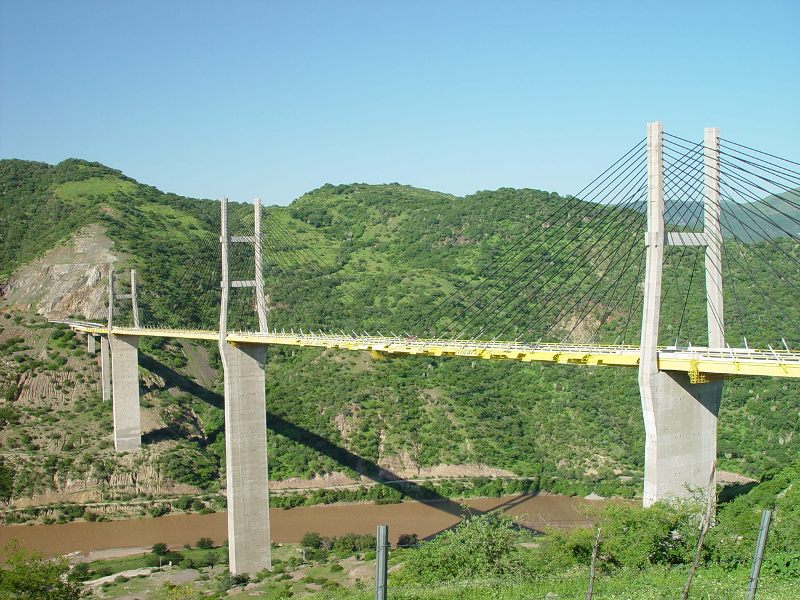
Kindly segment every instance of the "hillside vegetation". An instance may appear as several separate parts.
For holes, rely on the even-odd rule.
[[[565,493],[640,494],[643,454],[643,430],[635,371],[450,359],[372,356],[367,354],[271,347],[267,365],[268,444],[272,479],[305,478],[341,471],[351,476],[413,477],[439,465],[484,465],[531,479],[541,489]],[[421,333],[434,332],[446,323],[426,318],[436,303],[482,270],[558,206],[579,201],[543,191],[504,189],[480,192],[464,198],[400,185],[324,185],[286,206],[265,210],[266,277],[272,326]],[[117,457],[109,447],[110,410],[98,397],[96,359],[85,354],[78,340],[65,347],[67,334],[29,315],[0,318],[3,378],[5,498],[11,500],[69,487],[66,482],[92,480],[101,498],[134,497],[154,491],[129,484],[142,478],[173,494],[215,492],[224,480],[224,450],[221,388],[215,347],[141,339],[145,450],[141,458]],[[0,161],[0,226],[8,233],[0,239],[0,278],[13,283],[12,272],[59,244],[64,245],[87,223],[101,225],[121,259],[116,268],[138,268],[144,323],[214,327],[218,319],[218,203],[165,194],[97,163],[69,160],[54,166],[24,161]],[[790,461],[800,451],[800,394],[794,381],[753,378],[727,381],[719,423],[719,467],[760,478]],[[732,267],[728,276],[736,285],[737,302],[731,305],[730,336],[777,340],[786,323],[799,322],[797,301],[788,290],[781,306],[759,306],[759,288],[772,285],[769,272]],[[665,301],[664,340],[704,340],[704,290],[675,284]],[[80,373],[89,386],[77,386],[68,403],[56,387],[35,401],[19,391],[44,372]],[[232,232],[246,231],[251,207],[231,203]],[[252,324],[252,311],[243,293],[234,308],[234,325]],[[688,281],[691,265],[671,257],[676,275]],[[637,342],[638,322],[627,329],[627,342]],[[590,282],[602,275],[588,267],[580,276]],[[117,311],[121,323],[129,318],[122,304]],[[69,404],[52,412],[45,407],[60,403]],[[580,227],[592,224],[573,215]],[[241,276],[246,279],[247,265],[241,261]],[[50,335],[46,348],[36,341]],[[151,461],[155,472],[141,471]],[[742,250],[740,264],[749,264]]]

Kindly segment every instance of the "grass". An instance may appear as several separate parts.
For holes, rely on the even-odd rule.
[[[485,580],[471,580],[432,586],[399,586],[390,574],[389,585],[390,597],[399,600],[535,600],[549,598],[584,598],[588,579],[586,568],[581,568],[564,574],[545,576],[533,581]],[[281,575],[269,576],[258,584],[255,590],[232,589],[230,596],[245,598],[256,592],[268,599],[286,589],[294,596],[320,600],[368,600],[374,597],[372,576],[355,587],[346,570],[341,572],[331,571],[335,562],[317,564],[307,564],[287,573],[300,571],[300,578],[280,580]],[[595,582],[594,600],[671,600],[679,596],[686,580],[686,567],[664,568],[641,571],[623,570],[607,574],[599,574]],[[695,600],[740,600],[746,591],[749,570],[744,568],[728,571],[713,567],[700,568],[694,579],[690,597]],[[138,578],[105,586],[104,595],[112,598],[151,591],[162,586],[170,576],[166,573],[155,578]],[[798,585],[795,581],[762,575],[758,590],[758,600],[789,600],[797,597]],[[213,591],[217,585],[215,577],[223,572],[223,566],[201,569],[208,579],[191,584],[196,590]],[[138,568],[142,556],[92,562],[115,567],[115,572]],[[273,559],[284,561],[299,554],[294,544],[273,548]],[[324,581],[338,583],[342,588],[313,591]],[[352,566],[374,565],[372,561],[356,561]],[[189,557],[200,551],[194,550],[181,550]],[[394,552],[392,558],[402,560],[402,552]],[[174,575],[180,571],[174,569],[167,573]]]
[[[142,203],[139,207],[143,213],[156,217],[167,220],[170,230],[192,228],[196,229],[198,235],[202,235],[203,231],[203,224],[194,216],[168,205],[152,202],[147,203]]]
[[[116,192],[127,193],[133,193],[136,189],[136,184],[131,181],[122,180],[115,177],[93,177],[88,179],[79,181],[69,181],[61,184],[54,188],[54,192],[58,198],[68,201],[74,201],[87,196],[108,196]]]
[[[583,598],[586,592],[588,577],[585,570],[561,576],[552,576],[529,582],[517,582],[501,580],[465,581],[438,586],[412,587],[393,586],[391,575],[389,583],[390,596],[395,599],[416,600],[533,600],[548,598]],[[593,599],[598,600],[672,600],[680,596],[686,577],[685,568],[651,569],[641,572],[622,571],[611,575],[601,575],[596,578]],[[693,582],[690,598],[697,600],[739,600],[744,596],[749,572],[744,569],[725,571],[718,569],[700,569]],[[758,600],[789,600],[797,597],[798,583],[786,579],[762,578],[758,590]],[[349,590],[339,592],[314,594],[308,598],[368,600],[375,594],[368,585],[364,591]]]

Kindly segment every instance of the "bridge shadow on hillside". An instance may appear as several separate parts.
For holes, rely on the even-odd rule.
[[[402,477],[312,431],[293,423],[278,415],[267,411],[266,418],[268,430],[303,445],[332,459],[341,465],[377,483],[397,491],[402,497],[415,500],[459,518],[470,515],[474,516],[488,512],[464,506],[438,493],[434,490]],[[163,379],[166,386],[180,389],[219,409],[224,409],[224,396],[201,385],[184,375],[148,356],[140,353],[139,357],[140,365]],[[170,426],[149,432],[142,436],[142,443],[150,443],[171,437],[174,431]],[[491,509],[505,511],[525,501],[531,495],[520,495],[498,505]],[[517,523],[516,527],[534,533],[542,533],[534,528]],[[225,432],[221,429],[211,432],[208,436],[208,440],[214,440],[218,434]],[[423,539],[429,539],[440,533],[455,526],[454,525]]]

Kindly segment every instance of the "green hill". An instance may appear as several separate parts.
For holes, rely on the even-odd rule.
[[[407,477],[434,472],[436,466],[482,465],[535,480],[543,489],[572,493],[639,493],[643,455],[643,431],[635,371],[412,357],[381,358],[364,354],[275,347],[269,349],[267,384],[270,468],[272,479],[313,476],[337,471],[374,476],[382,470]],[[457,327],[431,309],[469,279],[481,279],[484,268],[560,206],[575,207],[566,218],[591,237],[592,218],[579,216],[580,201],[537,190],[498,189],[461,198],[403,185],[324,185],[288,205],[265,210],[266,281],[272,326],[423,333]],[[97,365],[74,341],[64,346],[42,320],[9,312],[0,322],[0,342],[8,344],[3,357],[4,465],[11,498],[68,488],[68,481],[92,476],[103,499],[146,494],[146,486],[113,487],[127,476],[179,492],[180,484],[213,492],[224,479],[221,390],[215,347],[141,339],[145,448],[140,458],[119,458],[108,448],[110,417],[97,396]],[[87,223],[101,227],[120,260],[116,269],[135,267],[139,272],[144,322],[213,327],[218,318],[218,203],[165,194],[97,163],[69,160],[54,166],[24,161],[0,161],[0,227],[9,234],[0,238],[0,277],[13,287],[15,272],[71,240]],[[732,379],[727,383],[719,427],[720,468],[760,477],[792,459],[800,449],[797,382],[762,379]],[[727,274],[737,289],[728,331],[733,340],[745,333],[775,342],[786,322],[800,322],[791,291],[779,291],[765,270],[745,269],[755,259],[743,250]],[[693,263],[674,253],[669,264],[677,283],[666,291],[664,340],[704,340],[704,290],[699,284],[686,290]],[[577,294],[589,289],[610,269],[597,261],[616,262],[626,280],[634,280],[638,270],[615,258],[614,246],[597,237],[598,257],[571,275]],[[86,384],[66,400],[54,382],[65,365],[69,382],[79,373]],[[246,295],[239,295],[233,320],[244,325],[254,319]],[[247,228],[251,207],[233,203],[230,217],[236,227]],[[758,296],[764,285],[784,295],[782,303],[764,307]],[[611,341],[622,333],[624,314],[620,308],[603,334]],[[555,236],[539,253],[557,266],[561,241]],[[43,394],[20,391],[41,376]],[[638,323],[634,316],[626,340],[636,342]],[[481,473],[477,467],[439,471]],[[142,474],[151,461],[159,472]],[[639,236],[626,243],[638,249]],[[597,320],[607,306],[596,306]],[[642,216],[631,210],[631,223]]]

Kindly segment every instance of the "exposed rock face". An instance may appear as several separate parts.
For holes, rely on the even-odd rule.
[[[62,318],[72,314],[78,314],[90,319],[97,319],[105,316],[107,309],[107,272],[109,263],[117,261],[119,257],[112,252],[113,242],[106,236],[103,226],[93,224],[82,229],[69,241],[54,248],[38,259],[18,269],[0,291],[0,295],[4,305],[23,310],[33,310],[49,318]]]

